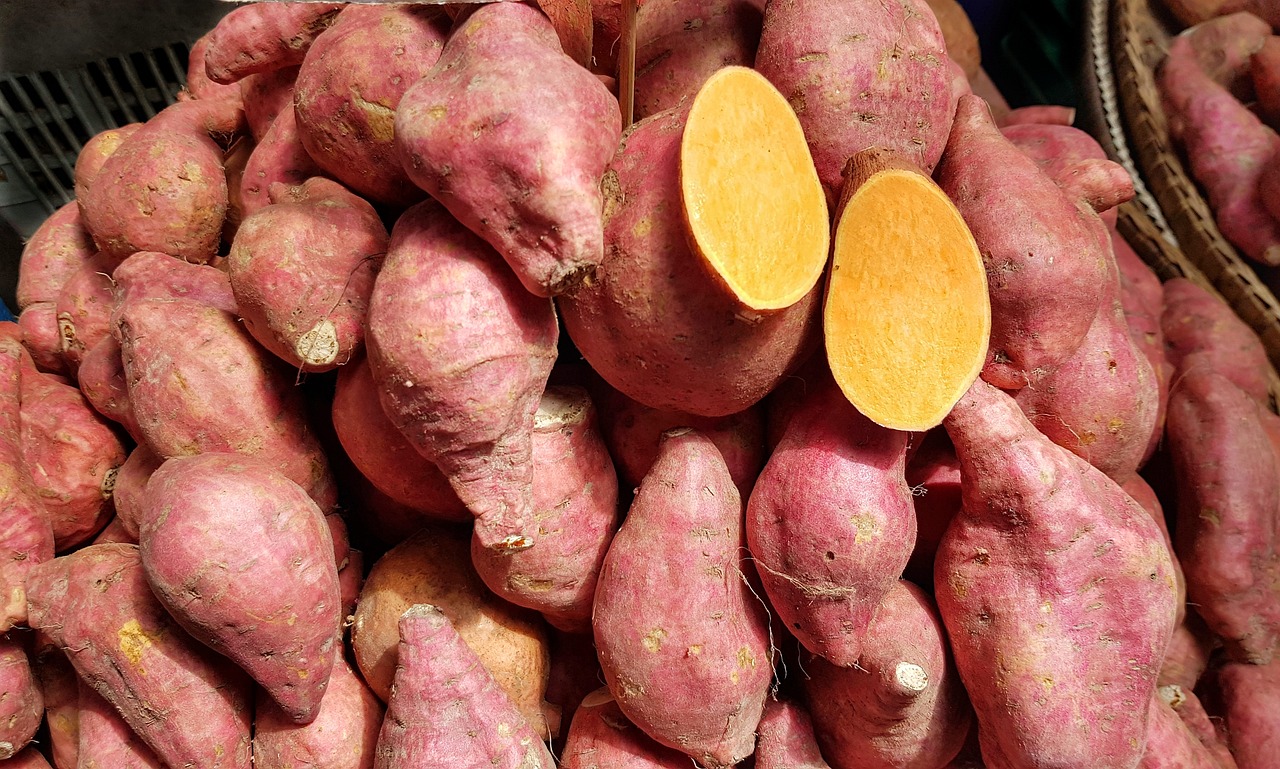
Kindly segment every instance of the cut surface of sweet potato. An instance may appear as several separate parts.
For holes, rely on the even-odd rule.
[[[991,321],[985,269],[976,242],[954,205],[926,174],[888,152],[874,149],[856,154],[845,169],[845,185],[838,211],[824,312],[827,358],[834,377],[850,402],[873,422],[898,430],[923,431],[939,424],[980,373],[987,352]]]
[[[826,264],[831,232],[825,196],[799,121],[784,97],[767,79],[747,67],[731,66],[719,70],[703,86],[692,103],[681,143],[681,189],[684,215],[693,248],[742,304],[757,311],[786,308],[805,296],[821,276]]]

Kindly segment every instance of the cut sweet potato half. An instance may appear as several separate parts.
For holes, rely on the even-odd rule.
[[[799,121],[787,101],[767,79],[748,67],[732,66],[719,70],[702,87],[691,105],[682,139],[680,177],[684,216],[692,247],[742,304],[754,310],[776,310],[795,304],[813,288],[826,266],[830,239],[830,225],[825,195]]]
[[[887,150],[871,149],[853,156],[845,170],[845,185],[838,209],[824,311],[824,328],[829,368],[849,401],[872,421],[895,430],[923,431],[938,425],[981,372],[989,344],[991,315],[985,270],[976,242],[954,204],[926,174]]]

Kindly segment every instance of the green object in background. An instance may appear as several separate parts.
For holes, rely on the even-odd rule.
[[[1037,0],[1033,2],[1018,3],[1008,10],[1007,26],[994,51],[994,60],[984,60],[983,66],[1012,107],[1039,104],[1055,104],[1076,107],[1080,101],[1076,78],[1082,55],[1083,25],[1083,0]]]

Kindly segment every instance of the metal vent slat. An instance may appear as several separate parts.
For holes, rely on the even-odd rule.
[[[41,185],[38,185],[27,169],[4,132],[0,132],[0,150],[7,156],[15,161],[11,166],[14,172],[25,185],[32,195],[50,212],[56,211],[61,205],[44,192]],[[4,113],[4,119],[11,122],[10,112],[2,99],[0,99],[0,113]]]
[[[179,87],[185,84],[186,74],[188,65],[182,60],[176,50],[179,46],[177,44],[168,46],[163,49],[167,57]]]
[[[51,116],[57,114],[56,105],[46,102],[43,110],[38,110],[20,79],[11,77],[6,79],[15,91],[22,106],[39,135],[44,141],[45,147],[36,146],[33,154],[46,161],[46,167],[62,170],[62,176],[57,178],[65,202],[69,202],[72,196],[69,191],[74,175],[75,154],[69,155],[63,148],[67,146],[80,146],[72,139],[69,145],[56,139],[49,129],[48,121],[41,119],[42,113]]]
[[[154,78],[157,85],[159,96],[159,100],[167,104],[167,96],[171,89],[172,78],[166,76],[161,72],[161,68],[156,56],[149,53],[144,55],[144,59],[150,72]]]
[[[142,122],[146,119],[141,117],[131,106],[118,86],[112,73],[110,63],[104,59],[94,63],[94,64],[115,101],[116,109],[123,114],[126,123]]]
[[[131,121],[118,122],[116,117],[112,114],[110,106],[100,92],[88,67],[84,66],[79,68],[75,71],[82,88],[82,92],[88,95],[88,104],[92,105],[99,117],[99,124],[106,126],[118,126]]]
[[[15,165],[25,176],[28,172],[27,163],[33,164],[45,179],[56,179],[53,171],[45,161],[43,152],[22,124],[29,121],[22,121],[12,109],[7,99],[0,99],[0,115],[8,124],[12,135],[20,142],[23,154],[14,153],[12,145],[6,137],[6,150],[15,161]],[[70,199],[57,185],[34,185],[32,190],[49,207],[51,212]]]
[[[43,101],[59,130],[63,142],[62,146],[70,148],[79,148],[83,146],[82,134],[86,132],[85,123],[71,110],[71,115],[80,124],[82,131],[76,132],[64,117],[64,111],[61,107],[62,102],[53,95],[40,75],[34,75],[30,80],[38,98]],[[73,178],[75,157],[71,163]],[[78,149],[75,156],[78,157]],[[69,94],[67,100],[70,101]]]
[[[146,120],[154,117],[157,111],[147,93],[147,89],[142,83],[138,73],[129,56],[122,56],[119,60],[127,82],[133,90],[135,97],[146,114]]]
[[[90,136],[99,132],[109,125],[108,119],[98,105],[97,101],[85,96],[83,90],[79,88],[60,71],[53,71],[52,75],[62,91],[67,96],[70,109]],[[92,117],[85,110],[86,106],[92,108],[96,116]]]

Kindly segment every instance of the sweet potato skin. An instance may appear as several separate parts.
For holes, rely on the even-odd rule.
[[[216,82],[209,77],[205,60],[210,43],[214,36],[212,30],[193,42],[189,53],[185,84],[187,93],[194,99],[224,99],[240,101],[240,89],[235,85]]]
[[[722,459],[711,440],[691,430],[669,432],[608,552],[596,590],[593,624],[596,646],[608,687],[626,716],[657,742],[683,751],[705,767],[729,767],[753,752],[754,736],[772,674],[768,622],[760,601],[750,592],[743,562],[742,504]],[[682,595],[678,604],[653,600],[661,593]]]
[[[810,715],[798,704],[770,697],[766,702],[764,712],[759,726],[755,760],[757,769],[831,769],[820,752]]]
[[[20,314],[17,321],[21,331],[21,342],[40,371],[61,374],[67,372],[67,367],[62,354],[62,337],[58,327],[56,302],[37,302],[28,306]]]
[[[41,753],[35,747],[29,747],[8,760],[6,769],[51,769],[49,764]]]
[[[599,689],[587,696],[575,712],[562,757],[561,769],[670,769],[680,769],[689,765],[689,758],[683,753],[657,743],[628,721],[607,689]]]
[[[1218,672],[1218,683],[1222,690],[1225,709],[1225,724],[1231,751],[1240,769],[1262,769],[1273,764],[1280,746],[1280,665],[1273,663],[1265,665],[1228,664]]]
[[[419,604],[407,610],[399,620],[398,663],[387,714],[378,737],[374,769],[395,769],[406,766],[430,768],[451,766],[490,767],[497,769],[554,769],[555,763],[545,744],[438,607]]]
[[[263,138],[280,113],[286,109],[292,109],[293,89],[299,67],[292,66],[248,76],[239,82],[249,131],[255,142],[261,142]]]
[[[517,3],[496,3],[477,7],[450,37],[434,67],[406,92],[395,116],[396,147],[402,164],[412,181],[444,204],[457,219],[495,248],[511,266],[526,289],[540,297],[554,296],[574,287],[602,261],[603,253],[600,180],[616,147],[622,128],[617,101],[601,82],[563,53],[551,22],[535,7]],[[523,62],[518,68],[505,65],[506,56]]]
[[[937,550],[948,526],[961,507],[961,477],[959,461],[944,430],[939,429],[926,434],[906,465],[905,478],[911,493],[917,521],[917,537],[904,576],[916,584],[932,584],[934,562]]]
[[[1268,357],[1260,339],[1223,301],[1186,279],[1176,278],[1164,283],[1164,310],[1161,316],[1161,328],[1165,338],[1166,358],[1178,369],[1187,369],[1184,359],[1195,353],[1208,353],[1207,357],[1195,359],[1200,363],[1225,376],[1246,393],[1260,403],[1267,402],[1269,388],[1266,375]]]
[[[365,317],[380,256],[386,252],[388,234],[373,206],[330,179],[313,178],[294,188],[273,187],[270,194],[273,203],[245,219],[237,233],[227,261],[230,281],[242,320],[258,342],[295,368],[308,372],[323,372],[348,363],[363,344]]]
[[[1085,132],[1067,125],[1048,125],[1037,123],[1024,123],[1002,127],[1002,134],[1026,154],[1074,200],[1084,200],[1110,227],[1115,224],[1117,217],[1116,207],[1133,198],[1135,193],[1132,179],[1123,166],[1110,160],[1099,143]]]
[[[109,335],[101,340],[85,354],[77,371],[77,379],[81,392],[97,413],[118,424],[137,442],[143,438],[133,413],[129,398],[120,345],[114,337]]]
[[[55,766],[64,769],[76,767],[79,742],[79,679],[67,656],[42,634],[37,633],[34,637],[30,655],[32,670],[36,677],[44,700],[45,718],[49,733],[49,752]]]
[[[252,74],[300,64],[317,36],[330,26],[344,6],[340,4],[308,4],[298,5],[255,5],[238,8],[225,16],[208,35],[203,58],[203,65],[208,77],[216,83],[232,83]]]
[[[79,687],[80,736],[79,753],[84,758],[77,763],[77,769],[165,769],[150,749],[131,729],[115,709],[86,683],[81,681]]]
[[[308,153],[302,143],[294,107],[291,102],[282,109],[251,153],[241,178],[240,197],[243,215],[247,217],[269,204],[269,189],[276,183],[291,185],[301,184],[307,179],[324,173]]]
[[[145,514],[140,526],[140,554],[149,585],[177,622],[197,639],[231,659],[254,678],[296,723],[310,723],[317,716],[341,638],[340,595],[332,535],[322,513],[304,490],[263,461],[236,454],[207,453],[169,459],[150,477],[144,497]]]
[[[935,16],[924,0],[883,3],[872,0],[775,0],[767,5],[755,65],[791,103],[808,139],[818,175],[832,200],[839,191],[846,160],[861,151],[874,146],[888,147],[929,173],[938,162],[946,143],[951,115],[951,77],[942,33]]]
[[[423,456],[436,463],[477,520],[477,534],[485,547],[516,550],[536,544],[531,517],[532,472],[531,435],[537,405],[555,359],[558,328],[552,303],[526,292],[495,251],[431,201],[408,210],[394,225],[387,258],[373,290],[368,316],[367,350],[382,405],[388,417]]]
[[[557,301],[568,333],[589,364],[613,387],[646,406],[712,418],[740,413],[758,402],[807,357],[817,343],[820,296],[818,286],[793,306],[764,316],[745,312],[690,251],[680,208],[669,203],[679,199],[678,159],[685,114],[673,109],[635,124],[625,135],[602,182],[605,193],[605,259],[592,278]]]
[[[13,637],[0,635],[0,692],[5,693],[0,699],[0,760],[8,759],[23,749],[31,740],[41,724],[44,714],[44,699],[32,671],[29,658],[23,645]]]
[[[1258,50],[1254,52],[1250,60],[1250,79],[1257,98],[1257,102],[1264,119],[1271,128],[1276,129],[1280,126],[1280,37],[1269,35]]]
[[[86,143],[77,157],[74,169],[74,186],[77,202],[85,197],[105,162],[125,140],[141,127],[143,123],[131,123],[119,127],[106,130],[97,134]]]
[[[1159,530],[1144,510],[1102,473],[1038,433],[1008,396],[980,381],[963,397],[944,424],[955,445],[962,469],[962,510],[946,532],[935,563],[936,596],[959,671],[975,707],[985,764],[1003,766],[1064,765],[1081,761],[1097,766],[1131,767],[1140,759],[1147,718],[1147,707],[1175,618],[1175,579]],[[991,660],[998,660],[1005,673],[1000,686],[990,686]],[[1105,701],[1093,694],[1094,687],[1106,687],[1113,696]],[[1047,682],[1052,680],[1056,697],[1043,696]],[[1092,619],[1094,611],[1105,611],[1106,621]],[[1025,621],[1029,615],[1041,618],[1033,625]]]
[[[297,725],[260,689],[255,712],[254,765],[257,769],[290,769],[297,766],[315,765],[333,769],[367,769],[373,766],[375,748],[384,710],[382,704],[351,667],[342,654],[335,655],[332,675],[315,720],[304,726]]]
[[[148,588],[137,546],[121,544],[92,545],[34,568],[28,583],[31,599],[31,626],[44,631],[60,648],[76,650],[70,658],[81,678],[116,708],[129,725],[167,766],[250,767],[250,681],[233,664],[209,651],[179,628]],[[168,714],[163,723],[153,720],[155,711]]]
[[[70,371],[76,372],[86,352],[110,334],[110,317],[114,299],[112,273],[121,260],[103,252],[90,257],[64,284],[56,303],[57,319],[63,357]]]
[[[1138,769],[1192,769],[1214,765],[1213,758],[1192,732],[1187,728],[1174,710],[1158,696],[1153,695],[1149,706],[1148,725],[1145,750]]]
[[[146,517],[145,491],[150,478],[165,460],[157,455],[143,442],[136,446],[118,470],[114,492],[114,499],[117,516],[125,530],[137,540],[141,524]]]
[[[239,314],[228,276],[224,270],[206,265],[190,264],[158,252],[137,252],[121,262],[112,274],[116,299],[111,321],[112,328],[118,325],[121,314],[129,302],[147,299],[186,299],[233,314]]]
[[[97,250],[88,232],[84,229],[80,210],[74,201],[61,207],[44,221],[24,246],[21,254],[16,291],[17,309],[22,310],[37,302],[55,302],[64,284]]]

